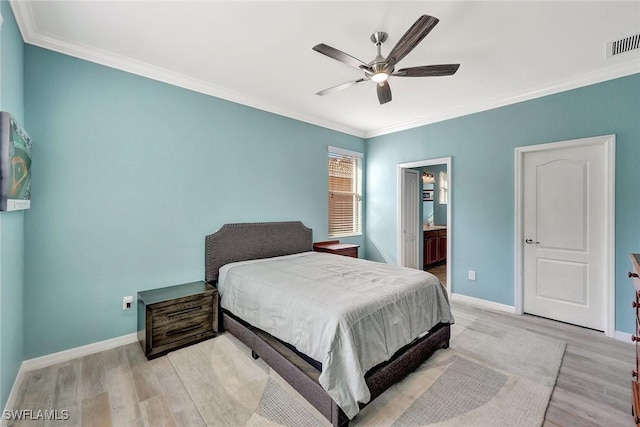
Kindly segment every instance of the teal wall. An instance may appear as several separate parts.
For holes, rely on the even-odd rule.
[[[634,331],[634,318],[629,302],[633,297],[633,289],[626,276],[629,266],[628,253],[640,251],[640,199],[637,195],[637,184],[640,180],[640,73],[631,76],[463,117],[367,140],[367,172],[366,209],[367,213],[366,244],[368,258],[383,261],[383,254],[396,262],[397,215],[395,203],[387,203],[397,198],[396,169],[398,163],[452,156],[453,186],[452,235],[453,265],[452,278],[453,292],[509,305],[514,305],[514,147],[616,133],[616,330],[629,333]],[[468,281],[466,275],[469,269],[477,271],[477,281]]]
[[[21,360],[132,333],[136,327],[134,313],[121,311],[122,297],[144,290],[203,278],[203,237],[230,221],[301,220],[314,229],[314,240],[327,239],[327,144],[364,152],[366,147],[365,175],[366,237],[343,239],[360,245],[369,259],[396,261],[396,203],[397,163],[451,156],[453,160],[453,292],[513,305],[514,147],[614,133],[617,137],[616,182],[616,272],[617,330],[632,333],[635,324],[627,304],[634,293],[626,277],[628,252],[637,251],[639,201],[634,186],[640,176],[635,166],[640,162],[640,74],[477,114],[367,140],[362,139],[214,98],[31,46],[24,47],[7,3],[3,1],[1,104],[23,123],[33,139],[33,208],[25,213],[0,213],[0,378],[3,403]],[[466,270],[477,270],[477,281],[468,282]]]
[[[25,345],[26,359],[135,332],[135,313],[122,311],[122,297],[142,290],[202,279],[204,275],[204,237],[228,222],[301,220],[314,230],[314,240],[327,239],[328,211],[327,144],[363,152],[365,140],[87,62],[32,46],[25,47],[25,90],[26,126],[33,140],[32,208],[25,218],[26,269],[25,274]],[[363,244],[363,236],[343,240]]]
[[[25,212],[0,212],[0,406],[4,408],[20,365],[24,357],[23,339],[24,335],[23,323],[24,221]],[[0,1],[0,11],[4,20],[0,34],[0,110],[11,112],[18,122],[24,124],[23,64],[24,45],[9,5],[7,1]]]
[[[433,174],[435,178],[435,184],[429,184],[434,190],[434,202],[424,202],[425,206],[430,205],[431,210],[435,226],[436,225],[447,225],[447,204],[439,204],[440,180],[439,176],[440,172],[447,172],[447,167],[446,163],[441,165],[437,165],[425,167],[422,169],[426,172]]]

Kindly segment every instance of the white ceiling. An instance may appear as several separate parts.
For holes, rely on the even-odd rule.
[[[640,1],[520,1],[352,2],[330,1],[245,2],[239,1],[36,1],[12,0],[11,5],[26,42],[91,61],[283,115],[363,137],[374,136],[455,117],[614,78],[640,72],[640,50],[605,59],[605,42],[640,32]],[[396,68],[446,63],[461,63],[458,73],[452,77],[390,78],[394,101],[379,106],[372,81],[323,97],[314,95],[320,90],[361,77],[359,71],[312,51],[314,44],[325,43],[369,63],[375,55],[375,47],[368,38],[375,31],[386,31],[390,37],[383,47],[384,56],[422,13],[440,18],[440,23]]]

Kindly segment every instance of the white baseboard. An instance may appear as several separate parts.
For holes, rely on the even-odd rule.
[[[137,332],[126,335],[78,347],[27,360],[22,363],[21,370],[28,371],[42,368],[92,354],[97,353],[102,351],[137,342]]]
[[[486,308],[513,314],[515,313],[515,307],[481,299],[460,294],[451,293],[451,301],[464,303],[476,306],[482,308]],[[619,331],[615,331],[613,338],[620,341],[633,345],[635,343],[631,340],[632,334]]]
[[[634,343],[631,339],[632,335],[624,332],[619,331],[615,331],[613,338],[617,340],[625,342],[631,345],[635,344]]]
[[[515,314],[515,307],[482,299],[477,298],[464,295],[460,294],[452,293],[451,298],[452,301],[465,303],[476,306],[481,308],[485,308]]]

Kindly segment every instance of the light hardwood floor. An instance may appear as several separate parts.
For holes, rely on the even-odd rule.
[[[150,361],[146,360],[139,345],[135,343],[30,372],[26,376],[19,390],[16,409],[68,409],[70,417],[68,421],[49,421],[9,422],[9,425],[28,426],[202,426],[203,421],[167,357],[163,357]],[[602,333],[528,315],[519,316],[481,309],[455,302],[453,308],[454,314],[459,313],[506,323],[516,327],[565,341],[567,347],[558,378],[546,416],[544,427],[567,426],[632,426],[630,381],[635,358],[634,346],[605,337]]]

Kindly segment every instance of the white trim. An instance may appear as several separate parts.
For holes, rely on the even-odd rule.
[[[366,139],[401,131],[529,100],[634,74],[640,73],[640,59],[585,73],[562,80],[541,85],[521,93],[512,94],[489,100],[465,105],[402,123],[367,131],[321,118],[315,115],[302,113],[297,110],[281,105],[272,104],[268,101],[247,95],[126,57],[91,47],[59,40],[40,33],[35,22],[29,1],[10,0],[10,4],[24,41],[30,44],[71,56],[173,85],[287,117]]]
[[[15,404],[17,403],[18,395],[17,395],[21,385],[24,380],[24,378],[26,371],[24,368],[24,362],[22,362],[17,374],[13,384],[5,406],[4,410],[13,409],[15,408]],[[1,425],[5,425],[4,421]]]
[[[499,303],[456,293],[452,293],[450,296],[450,300],[454,302],[458,302],[467,304],[482,308],[490,309],[508,313],[515,314],[515,308],[512,306]]]
[[[21,370],[29,371],[49,366],[103,351],[137,342],[137,332],[126,335],[78,347],[27,360],[22,363]]]
[[[527,146],[515,148],[515,233],[514,238],[515,268],[514,281],[515,285],[514,304],[516,314],[524,314],[524,270],[523,266],[524,260],[523,252],[524,230],[523,220],[524,210],[523,188],[524,182],[524,155],[531,152],[564,148],[570,148],[594,145],[604,145],[605,151],[605,193],[604,197],[605,213],[605,247],[606,257],[604,270],[606,279],[605,284],[605,335],[612,338],[615,333],[615,139],[615,134]]]
[[[344,155],[349,156],[364,158],[364,154],[363,153],[350,150],[338,147],[332,146],[328,146],[328,152]]]
[[[602,69],[585,73],[563,80],[542,85],[522,93],[512,94],[489,100],[457,107],[431,115],[402,123],[365,132],[364,138],[371,138],[414,128],[476,113],[522,102],[602,82],[640,73],[640,60],[635,60]]]
[[[609,135],[605,147],[606,152],[605,157],[605,166],[608,170],[605,174],[605,196],[604,200],[605,204],[605,249],[607,252],[607,257],[605,269],[605,274],[608,284],[608,301],[607,316],[605,320],[605,336],[615,336],[615,317],[616,311],[615,300],[615,213],[615,163],[616,135]]]
[[[453,188],[452,183],[452,157],[443,157],[431,159],[401,163],[397,165],[397,190],[398,194],[397,199],[397,256],[397,265],[402,265],[403,254],[402,241],[402,226],[401,222],[402,214],[402,199],[401,195],[403,191],[402,184],[402,169],[407,168],[413,168],[445,164],[447,168],[448,185],[449,197],[447,211],[447,285],[446,287],[448,295],[451,296],[453,287],[452,278],[453,265],[452,252],[452,206],[453,202],[452,191]],[[418,239],[418,246],[422,241],[422,239]]]
[[[620,341],[624,342],[630,345],[635,345],[635,341],[634,343],[631,338],[633,334],[629,334],[624,332],[619,331],[615,331],[613,338]]]
[[[30,2],[11,0],[11,5],[23,38],[26,43],[41,47],[46,49],[151,79],[244,105],[268,112],[298,120],[325,128],[364,138],[365,132],[350,126],[328,120],[281,105],[272,103],[264,99],[248,95],[154,65],[128,57],[81,44],[64,41],[39,33],[32,16]]]
[[[442,164],[447,164],[451,162],[451,157],[440,157],[442,158],[429,159],[417,161],[401,163],[397,166],[404,168],[413,168],[420,167],[437,165]]]

